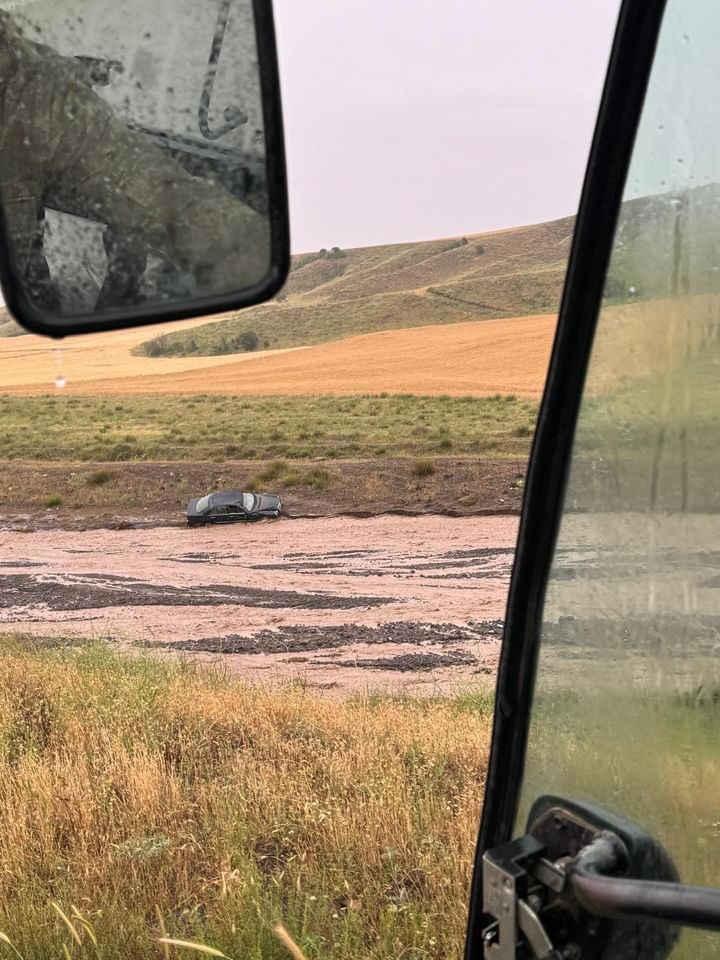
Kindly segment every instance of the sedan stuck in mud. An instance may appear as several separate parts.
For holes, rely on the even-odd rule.
[[[199,498],[190,499],[186,513],[188,525],[193,526],[208,524],[239,522],[248,522],[279,517],[282,510],[282,502],[280,497],[274,494],[259,494],[237,491],[213,493]]]

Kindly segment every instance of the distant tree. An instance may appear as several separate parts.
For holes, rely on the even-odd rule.
[[[327,257],[328,251],[326,248],[321,248],[319,252],[320,257]]]
[[[249,330],[245,330],[239,336],[238,341],[243,350],[247,352],[254,351],[259,345],[259,338],[255,331]]]
[[[340,247],[334,246],[327,255],[328,258],[334,259],[338,259],[346,257],[347,255]]]

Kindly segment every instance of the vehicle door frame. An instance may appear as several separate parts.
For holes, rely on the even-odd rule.
[[[622,197],[667,0],[624,0],[621,6],[582,190],[547,379],[530,456],[508,599],[496,690],[492,741],[471,893],[465,959],[474,960],[483,956],[482,858],[485,850],[508,841],[514,829],[522,780],[537,664],[544,599],[562,513],[576,425]]]

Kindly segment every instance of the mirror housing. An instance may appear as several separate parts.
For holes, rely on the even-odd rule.
[[[0,79],[4,92],[4,115],[0,133],[0,283],[9,310],[26,329],[56,337],[236,310],[268,299],[282,287],[289,268],[289,233],[281,109],[271,0],[122,0],[18,0],[7,13],[0,0]]]

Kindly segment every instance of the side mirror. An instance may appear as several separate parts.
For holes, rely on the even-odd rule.
[[[56,336],[210,314],[255,304],[273,296],[284,282],[289,264],[289,230],[280,101],[271,0],[85,0],[20,0],[0,12],[0,81],[3,91],[3,116],[0,128],[0,278],[4,297],[15,318],[30,331]]]

